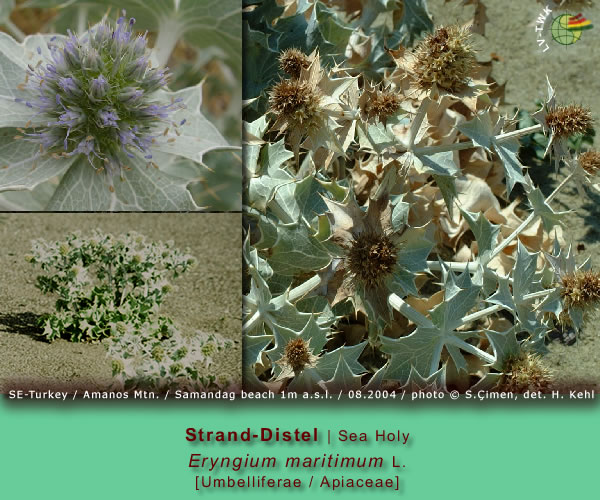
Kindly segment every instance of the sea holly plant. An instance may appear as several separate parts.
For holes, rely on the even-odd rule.
[[[215,353],[232,344],[216,334],[197,333],[185,334],[169,318],[158,314],[164,298],[174,287],[172,281],[196,264],[196,258],[173,247],[173,242],[150,242],[142,235],[132,232],[117,237],[95,231],[87,238],[75,232],[62,241],[48,242],[40,239],[33,242],[32,253],[25,258],[45,273],[37,277],[36,286],[44,293],[56,295],[55,311],[40,318],[44,336],[49,341],[62,337],[75,342],[85,341],[94,342],[104,341],[111,359],[116,382],[126,387],[138,386],[151,387],[161,390],[175,385],[188,387],[209,386],[217,382],[215,377],[205,375]]]
[[[563,233],[565,213],[553,206],[556,196],[568,185],[577,185],[584,194],[595,186],[594,179],[599,170],[598,152],[580,149],[580,134],[589,134],[593,121],[587,107],[560,101],[548,82],[548,97],[527,127],[497,111],[502,92],[490,76],[491,66],[477,61],[476,36],[482,29],[453,25],[436,27],[423,37],[419,32],[388,51],[377,74],[352,62],[321,53],[327,44],[308,48],[301,40],[296,47],[279,46],[278,66],[253,88],[262,92],[247,103],[245,130],[246,198],[244,364],[244,383],[255,390],[302,391],[495,389],[511,391],[550,390],[553,376],[543,363],[549,333],[556,329],[580,331],[588,312],[600,305],[600,274],[585,263],[578,266]],[[564,175],[551,194],[534,184],[520,155],[521,139],[538,134],[548,137],[546,154]],[[343,10],[344,2],[310,2],[284,2],[290,13],[295,7],[307,20],[325,9],[346,24],[357,20]],[[264,28],[271,38],[290,22],[285,14]],[[272,13],[262,4],[263,21]],[[254,11],[249,23],[261,26]],[[391,13],[379,12],[381,23]],[[249,66],[255,56],[251,45]]]
[[[123,15],[115,22],[105,19],[78,35],[69,30],[67,36],[34,35],[19,43],[9,36],[0,32],[0,66],[5,77],[0,85],[0,192],[7,192],[3,204],[12,209],[85,210],[197,210],[202,208],[193,194],[207,170],[203,163],[204,154],[233,149],[217,129],[201,114],[202,85],[198,84],[175,92],[169,90],[170,70],[154,63],[154,53],[147,48],[147,32],[136,32],[136,19]],[[34,202],[27,196],[20,196],[14,191],[32,191]]]

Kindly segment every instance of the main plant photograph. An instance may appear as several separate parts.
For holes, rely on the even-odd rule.
[[[594,148],[596,119],[600,110],[597,85],[587,78],[589,62],[600,55],[593,21],[600,18],[600,9],[592,1],[494,2],[487,0],[243,0],[244,77],[243,96],[244,135],[244,386],[252,390],[328,392],[407,390],[541,392],[598,387],[597,364],[600,342],[593,325],[600,302],[599,244],[600,154]]]

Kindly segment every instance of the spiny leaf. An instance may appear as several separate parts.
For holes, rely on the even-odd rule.
[[[357,374],[366,372],[366,370],[358,361],[359,358],[368,342],[363,342],[353,346],[343,346],[336,349],[325,354],[319,358],[316,369],[324,379],[330,379],[334,377],[335,371],[339,362],[342,357],[352,372]]]
[[[494,135],[494,128],[488,111],[479,112],[472,120],[461,124],[456,127],[459,130],[465,135],[471,139],[476,146],[480,146],[489,151],[492,143],[492,139]]]
[[[343,356],[339,356],[339,357],[335,372],[333,377],[325,382],[325,384],[329,392],[335,393],[353,391],[359,390],[361,387],[361,375],[355,375]]]
[[[97,173],[88,162],[86,158],[81,156],[71,165],[59,184],[47,208],[51,211],[160,211],[199,210],[187,188],[188,180],[173,177],[145,164],[143,160],[136,158],[130,160],[131,170],[124,171],[121,179],[116,175],[114,182],[114,191],[109,191],[109,184],[105,175]]]
[[[417,370],[412,366],[409,377],[406,383],[402,388],[408,392],[433,391],[446,391],[446,366],[444,365],[439,370],[427,377],[421,376]]]
[[[461,213],[467,222],[477,241],[478,247],[478,258],[481,265],[485,267],[490,260],[493,249],[497,246],[497,239],[501,226],[490,223],[483,213],[473,213],[465,210],[461,210]]]
[[[523,174],[523,166],[520,162],[517,155],[520,145],[517,139],[509,142],[505,141],[500,143],[494,142],[494,147],[503,165],[505,175],[507,188],[507,195],[511,193],[514,186],[517,182],[527,187],[528,184]]]
[[[273,248],[269,262],[275,273],[291,276],[304,272],[321,269],[328,265],[331,259],[325,247],[311,235],[305,224],[301,223],[294,223],[290,224],[280,224],[278,227],[278,238]]]
[[[562,225],[562,217],[569,212],[555,212],[546,202],[543,193],[537,188],[528,193],[528,199],[536,215],[541,217],[545,231],[549,231],[556,225]]]

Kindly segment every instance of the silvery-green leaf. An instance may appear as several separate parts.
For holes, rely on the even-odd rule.
[[[332,10],[328,8],[322,3],[318,2],[315,6],[314,12],[316,17],[315,24],[318,29],[325,40],[332,45],[341,53],[344,49],[352,33],[352,29],[344,24],[340,17]]]
[[[188,187],[196,204],[212,211],[241,211],[242,162],[240,152],[215,150],[204,155],[203,164],[184,157],[153,151],[153,161],[160,166],[160,170],[169,175],[188,180]]]
[[[523,166],[520,162],[517,155],[520,145],[517,139],[510,141],[506,141],[498,143],[494,142],[494,148],[503,164],[507,187],[507,193],[510,194],[515,184],[520,183],[527,187],[528,183],[523,174]]]
[[[393,208],[392,212],[391,221],[392,227],[394,231],[398,231],[402,229],[408,222],[408,217],[410,209],[410,204],[403,201],[402,202],[403,196],[399,196],[398,199],[393,202]]]
[[[360,389],[362,385],[361,382],[361,375],[355,375],[342,355],[340,355],[338,361],[335,372],[332,378],[326,381],[325,380],[325,385],[330,393],[346,392]]]
[[[211,150],[222,149],[240,150],[229,145],[226,140],[212,123],[202,115],[200,108],[202,103],[202,83],[176,92],[160,90],[155,93],[156,99],[161,102],[169,102],[175,99],[183,99],[182,103],[185,107],[174,112],[170,117],[172,121],[178,124],[185,119],[185,124],[179,128],[180,135],[176,135],[172,130],[166,137],[162,135],[163,129],[157,130],[159,136],[151,148],[166,153],[185,157],[195,161],[202,162],[203,155]]]
[[[427,5],[426,0],[414,0],[403,3],[403,14],[399,26],[396,27],[390,38],[390,40],[386,45],[393,47],[401,43],[406,46],[410,46],[414,40],[420,37],[422,33],[433,31],[433,20],[427,9]]]
[[[318,360],[316,369],[324,379],[331,379],[334,375],[340,358],[343,358],[353,373],[358,374],[366,372],[366,370],[358,361],[359,358],[368,342],[363,342],[361,343],[350,347],[343,346],[325,354]]]
[[[260,362],[261,355],[262,351],[266,348],[273,339],[273,337],[269,335],[263,335],[257,336],[245,335],[243,339],[243,359],[245,364],[252,365]]]
[[[563,303],[560,288],[556,288],[548,295],[544,299],[538,309],[541,312],[551,312],[558,318],[563,310]]]
[[[273,212],[283,222],[291,222],[297,220],[302,216],[310,225],[318,215],[326,212],[327,208],[322,196],[327,191],[322,185],[314,176],[310,175],[297,182],[281,185],[277,187],[273,200],[269,203],[269,207]]]
[[[488,302],[494,304],[502,305],[505,308],[514,312],[516,311],[516,306],[511,292],[509,286],[509,282],[508,278],[499,276],[498,279],[498,288],[494,294],[490,297],[485,300]]]
[[[294,182],[293,176],[282,170],[281,173],[276,176],[263,175],[261,176],[252,177],[249,182],[248,193],[248,202],[250,206],[261,212],[266,212],[269,204],[277,191],[281,186],[285,186]]]
[[[313,237],[310,235],[309,230],[305,224],[301,223],[283,224],[278,225],[278,237],[276,242],[272,249],[271,256],[269,262],[275,273],[291,276],[307,272],[321,269],[328,265],[331,258],[325,247]]]
[[[432,175],[435,181],[443,196],[449,214],[451,218],[453,217],[454,201],[457,196],[457,192],[454,177],[439,175]]]
[[[537,216],[541,217],[545,231],[549,231],[556,225],[562,225],[561,218],[569,212],[555,212],[546,202],[543,193],[537,188],[528,193],[528,200]]]
[[[494,135],[494,128],[488,111],[484,111],[479,113],[470,121],[460,124],[456,128],[466,136],[470,138],[476,146],[480,146],[489,151],[492,143],[492,139]]]
[[[19,85],[24,84],[28,64],[35,66],[41,58],[49,56],[47,45],[51,35],[40,35],[28,36],[21,45],[10,36],[0,31],[0,68],[2,76],[0,80],[0,127],[24,127],[26,123],[31,122],[31,125],[37,125],[44,124],[47,120],[40,115],[36,116],[34,110],[23,103],[14,102],[16,98],[26,99],[32,95],[26,90],[22,91],[18,89]],[[42,56],[37,54],[37,46],[42,50]]]
[[[269,47],[267,36],[265,33],[251,29],[245,21],[243,24],[244,40],[244,56],[253,64],[247,64],[245,68],[243,82],[243,99],[250,99],[259,97],[277,76],[278,68],[278,52]],[[258,104],[258,100],[254,102]]]
[[[495,354],[496,360],[493,367],[499,370],[503,370],[503,365],[505,360],[510,357],[517,357],[521,351],[520,346],[516,338],[515,331],[515,327],[503,332],[498,332],[489,330],[485,330],[485,334],[489,340]]]
[[[187,180],[170,176],[146,164],[136,157],[130,161],[130,170],[123,170],[122,181],[117,174],[113,178],[114,192],[110,191],[106,174],[97,172],[83,155],[79,155],[63,177],[47,208],[51,211],[191,211],[198,210],[187,187]]]
[[[397,265],[394,274],[389,278],[391,289],[403,296],[407,294],[418,295],[418,292],[415,286],[415,278],[417,273],[425,271],[428,268],[427,263],[427,259],[434,245],[428,228],[408,228],[401,236],[398,243]]]
[[[266,281],[271,277],[273,273],[272,269],[266,260],[260,257],[256,248],[251,248],[250,243],[250,238],[246,237],[244,241],[243,248],[243,257],[245,261],[249,267],[249,272],[256,270]]]
[[[379,369],[372,377],[367,384],[362,388],[366,391],[373,390],[373,391],[380,390],[385,379],[385,373],[388,365],[385,365]]]
[[[261,381],[260,381],[256,375],[255,370],[253,365],[243,364],[242,371],[242,377],[244,389],[247,391],[260,392],[268,392],[269,390],[267,386]]]
[[[303,370],[296,376],[291,381],[287,388],[288,391],[302,393],[306,392],[309,393],[320,392],[325,390],[323,381],[316,369],[308,367]]]
[[[259,317],[259,321],[253,322],[253,327],[244,331],[246,335],[264,331],[265,324],[273,328],[282,327],[299,333],[306,325],[310,318],[315,315],[307,313],[299,312],[294,305],[289,302],[287,291],[278,297],[273,298],[268,286],[266,282],[258,272],[250,268],[249,270],[252,276],[250,291],[244,298],[244,305],[245,321],[247,321],[258,313]],[[330,324],[326,324],[327,329]]]
[[[580,308],[575,308],[573,307],[569,309],[569,316],[573,325],[575,329],[579,332],[583,326],[584,318],[584,311]]]
[[[262,145],[258,144],[250,144],[254,138],[261,140],[269,125],[265,114],[258,119],[252,122],[244,122],[244,139],[250,143],[244,145],[243,151],[244,165],[250,175],[258,175],[261,170],[262,165],[259,162],[259,157]]]
[[[298,310],[302,312],[317,314],[320,320],[325,320],[329,325],[329,323],[333,324],[337,319],[328,301],[325,297],[317,295],[307,297],[299,300],[295,303]]]
[[[500,226],[490,223],[482,212],[474,213],[463,210],[460,211],[467,222],[476,239],[478,246],[478,255],[479,261],[482,266],[486,266],[490,260],[493,249],[496,247]]]
[[[516,306],[517,315],[520,322],[525,329],[532,334],[536,334],[542,327],[538,318],[532,309],[531,302],[525,299],[525,295],[542,290],[541,279],[536,273],[538,253],[529,253],[519,240],[517,251],[517,257],[513,274],[513,295]]]
[[[260,211],[265,212],[269,203],[271,202],[277,191],[281,186],[292,184],[289,189],[294,190],[293,186],[294,178],[286,171],[279,167],[288,159],[293,157],[293,153],[285,149],[285,145],[283,140],[273,144],[267,144],[261,149],[259,158],[260,166],[255,170],[265,172],[264,176],[255,174],[249,179],[248,196],[248,203],[253,207]],[[289,219],[285,222],[289,222],[295,219]]]
[[[201,174],[194,178],[188,186],[195,203],[199,206],[206,207],[206,210],[226,212],[241,211],[242,207],[242,159],[239,151],[211,151],[204,156],[204,162],[208,168],[201,166]],[[182,157],[177,157],[176,166],[185,163],[198,165],[197,163]],[[167,172],[161,165],[161,170]],[[175,177],[182,177],[180,174]]]
[[[256,223],[260,232],[260,239],[258,239],[254,245],[256,248],[261,249],[271,248],[275,243],[277,239],[277,221],[272,216],[263,214],[257,210],[251,207],[246,207],[246,215],[252,218]]]
[[[460,169],[456,165],[454,161],[454,152],[450,151],[442,152],[431,155],[424,155],[418,156],[419,162],[415,162],[414,167],[420,173],[435,175],[449,176],[452,177],[460,173]]]
[[[390,148],[395,146],[398,141],[393,132],[380,122],[378,122],[371,124],[360,122],[357,126],[358,139],[361,149],[368,151],[372,151],[376,153],[381,154]]]
[[[55,158],[48,154],[40,155],[38,145],[25,140],[14,140],[15,135],[21,135],[15,129],[5,128],[0,130],[0,191],[11,190],[30,190],[47,180],[59,175],[66,171],[74,161],[74,157],[70,158],[59,157]]]
[[[23,211],[27,212],[44,211],[54,191],[55,187],[52,183],[42,183],[31,191],[5,191],[0,194],[0,211],[8,211],[12,212]]]
[[[458,368],[464,368],[466,363],[459,349],[465,346],[465,339],[475,336],[473,332],[455,330],[463,325],[462,318],[476,305],[480,287],[467,283],[471,280],[468,270],[458,279],[450,269],[445,275],[444,284],[445,299],[430,312],[431,325],[420,326],[410,335],[396,339],[381,337],[382,343],[382,351],[391,355],[384,378],[398,380],[403,383],[407,382],[413,367],[424,377],[429,377],[439,369],[442,351],[445,346]],[[468,284],[463,289],[459,284]]]
[[[446,391],[446,364],[439,369],[439,370],[427,377],[424,377],[412,366],[407,383],[401,388],[408,392],[431,391]]]
[[[488,373],[476,383],[471,388],[472,393],[476,393],[479,391],[492,391],[497,386],[501,379],[503,375],[499,373]]]
[[[293,157],[293,153],[285,148],[285,140],[283,139],[273,144],[268,144],[262,148],[260,155],[261,170],[266,172],[272,176],[276,176],[284,163]]]
[[[515,302],[518,305],[525,302],[524,297],[526,294],[538,291],[541,289],[540,281],[536,275],[538,253],[529,253],[522,243],[518,240],[517,257],[515,267],[513,271],[513,294]]]

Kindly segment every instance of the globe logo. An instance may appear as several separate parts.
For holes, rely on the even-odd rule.
[[[583,31],[593,28],[592,22],[583,17],[581,13],[576,16],[566,13],[553,19],[551,26],[551,32],[553,40],[558,43],[565,46],[571,45],[577,42],[581,37]]]

